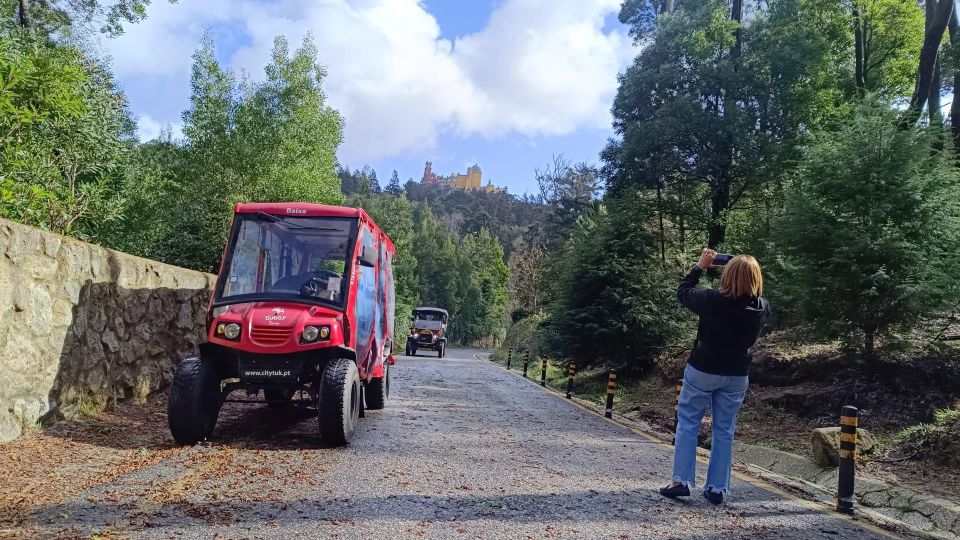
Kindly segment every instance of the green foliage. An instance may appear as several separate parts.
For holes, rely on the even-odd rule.
[[[938,463],[955,466],[960,464],[960,409],[960,403],[949,409],[935,411],[933,422],[921,424],[905,429],[897,436],[896,445],[900,451],[917,458],[929,458]]]
[[[507,295],[507,283],[509,279],[509,270],[506,265],[502,246],[485,228],[481,231],[464,237],[460,245],[461,259],[461,280],[459,288],[462,294],[458,316],[453,322],[451,332],[457,339],[467,343],[478,341],[489,336],[502,340],[501,329],[508,300]]]
[[[57,44],[27,33],[0,34],[0,196],[0,216],[61,233],[94,240],[99,238],[101,227],[119,215],[120,200],[115,189],[132,144],[133,127],[123,95],[117,91],[110,75],[103,67],[76,48]]]
[[[338,113],[326,105],[322,85],[326,73],[316,60],[316,50],[308,38],[292,55],[284,38],[276,38],[265,82],[237,84],[234,76],[220,66],[215,57],[212,40],[208,35],[194,57],[191,106],[184,114],[184,142],[159,141],[153,149],[139,155],[148,161],[137,166],[149,174],[147,179],[130,178],[125,187],[129,200],[123,223],[116,235],[117,245],[172,264],[215,272],[224,246],[233,207],[238,202],[300,201],[331,204],[342,204],[335,152],[342,138],[342,121]],[[153,228],[150,242],[132,241],[144,227]],[[143,189],[142,182],[152,185],[155,189]]]
[[[609,199],[606,206],[596,205],[579,218],[564,248],[558,255],[554,279],[556,285],[546,339],[557,356],[574,361],[580,366],[608,364],[637,371],[646,371],[662,347],[680,338],[688,326],[679,309],[675,298],[676,276],[657,260],[652,236],[645,228],[651,210],[636,197]]]
[[[924,35],[924,12],[918,3],[899,0],[853,0],[853,24],[861,23],[864,36],[864,88],[868,92],[888,98],[908,97],[912,93],[917,66],[917,62]]]
[[[48,35],[58,34],[67,38],[88,33],[93,29],[109,36],[116,36],[122,34],[124,30],[123,25],[127,23],[136,23],[146,18],[146,11],[152,0],[29,0],[28,4],[28,25]],[[5,4],[9,14],[22,18],[17,0],[7,0]],[[173,4],[177,0],[168,0]]]
[[[887,335],[891,330],[916,323],[922,316],[935,314],[957,300],[957,270],[953,254],[958,241],[960,210],[960,179],[949,152],[935,150],[941,136],[935,129],[897,129],[895,111],[886,106],[866,104],[856,108],[853,115],[835,129],[821,134],[807,150],[787,194],[785,213],[778,228],[778,250],[783,258],[785,281],[781,285],[785,302],[796,310],[797,317],[825,336],[839,336],[871,355],[875,338]]]

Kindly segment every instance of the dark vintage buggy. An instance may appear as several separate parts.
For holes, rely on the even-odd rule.
[[[415,356],[419,350],[425,350],[436,351],[438,358],[443,358],[446,350],[446,331],[449,315],[445,309],[430,307],[418,307],[413,310],[413,316],[406,348],[406,355]]]

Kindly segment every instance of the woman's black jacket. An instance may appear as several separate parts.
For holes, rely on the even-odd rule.
[[[758,338],[762,328],[770,316],[770,306],[766,299],[753,297],[733,298],[713,289],[698,289],[697,285],[703,273],[699,266],[694,266],[681,281],[677,291],[678,301],[699,316],[697,339],[689,361],[690,365],[703,372],[720,375],[748,375],[752,356],[749,350]]]

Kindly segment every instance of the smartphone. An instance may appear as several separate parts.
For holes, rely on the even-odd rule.
[[[715,256],[713,263],[715,265],[721,266],[722,265],[726,265],[734,256],[729,254],[719,253]]]

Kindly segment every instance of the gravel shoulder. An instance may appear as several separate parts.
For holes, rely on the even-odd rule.
[[[878,533],[737,478],[729,503],[716,508],[697,496],[681,503],[660,498],[655,489],[669,480],[672,458],[670,449],[590,414],[516,376],[472,357],[478,351],[450,350],[446,359],[400,357],[395,367],[391,399],[385,410],[368,412],[351,447],[327,449],[316,436],[316,420],[310,409],[279,410],[256,406],[227,405],[211,443],[188,448],[174,448],[166,430],[162,399],[140,407],[126,406],[87,423],[36,431],[0,449],[0,536],[19,537],[253,538],[306,537],[347,538],[718,538],[877,538]]]

